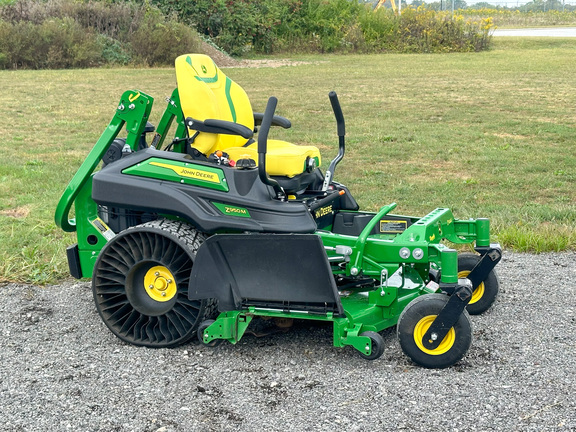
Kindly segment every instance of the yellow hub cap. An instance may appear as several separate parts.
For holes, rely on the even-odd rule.
[[[484,295],[485,287],[484,282],[481,282],[479,286],[473,291],[471,300],[470,300],[469,304],[473,304],[480,300],[483,296]],[[465,270],[458,272],[457,278],[465,278],[470,274],[470,270]]]
[[[455,341],[455,333],[454,328],[451,328],[443,340],[437,348],[433,350],[426,348],[422,343],[422,339],[436,318],[436,315],[430,315],[421,319],[416,325],[414,329],[414,340],[419,349],[423,352],[430,355],[440,355],[449,351],[452,347]]]
[[[144,285],[147,293],[154,301],[165,302],[171,300],[175,295],[177,291],[176,281],[170,271],[165,266],[154,266],[148,270],[144,277]]]

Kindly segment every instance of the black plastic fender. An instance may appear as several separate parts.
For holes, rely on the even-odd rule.
[[[304,311],[311,313],[334,313],[338,316],[344,315],[337,288],[323,244],[317,235],[271,234],[225,234],[213,236],[207,239],[198,250],[189,282],[189,300],[217,298],[219,312],[244,309],[251,306],[276,309],[287,312],[291,310]]]

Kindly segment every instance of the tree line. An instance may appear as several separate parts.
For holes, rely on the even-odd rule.
[[[400,16],[385,8],[374,11],[371,5],[349,0],[0,0],[0,68],[76,68],[112,65],[160,66],[172,64],[175,57],[184,52],[198,52],[202,50],[202,40],[215,44],[231,55],[242,56],[253,53],[304,52],[322,53],[333,52],[447,52],[480,51],[489,48],[491,21],[474,22],[426,7],[406,8]]]

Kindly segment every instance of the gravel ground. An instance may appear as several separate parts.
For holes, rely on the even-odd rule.
[[[317,431],[385,429],[419,431],[572,431],[576,430],[576,352],[574,284],[576,277],[575,253],[532,255],[506,253],[498,268],[502,291],[494,307],[485,315],[473,317],[474,339],[470,351],[459,364],[444,370],[428,370],[415,366],[402,354],[393,329],[383,333],[387,347],[384,355],[373,363],[359,358],[351,348],[341,349],[331,347],[331,328],[299,322],[287,333],[258,338],[248,335],[236,346],[226,343],[212,350],[193,343],[179,348],[155,350],[126,345],[112,335],[102,323],[94,307],[89,283],[72,283],[44,288],[18,285],[0,286],[1,333],[0,368],[0,431],[196,431],[313,430]]]

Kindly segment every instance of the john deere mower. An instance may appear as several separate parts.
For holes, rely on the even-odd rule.
[[[334,347],[353,346],[365,359],[374,360],[384,353],[382,330],[395,326],[402,351],[416,363],[429,368],[445,368],[457,362],[467,353],[472,337],[469,314],[479,314],[490,308],[499,290],[494,268],[501,258],[500,245],[490,243],[488,219],[457,220],[448,208],[437,208],[422,218],[393,214],[396,203],[385,205],[377,213],[362,211],[348,189],[334,180],[335,171],[345,152],[345,121],[335,92],[328,94],[336,118],[339,151],[323,172],[319,149],[267,138],[272,126],[291,128],[290,120],[275,114],[276,98],[270,98],[263,114],[253,111],[246,93],[205,55],[191,54],[176,58],[177,89],[171,95],[157,128],[148,122],[154,99],[140,90],[125,91],[111,121],[67,187],[56,209],[55,221],[64,231],[77,232],[77,243],[66,250],[70,271],[75,278],[91,278],[95,305],[103,321],[117,337],[132,344],[150,347],[173,347],[197,337],[205,346],[215,346],[224,340],[234,344],[240,340],[255,317],[313,320],[332,323]],[[460,253],[440,242],[444,239],[454,244],[473,243],[476,253]],[[170,130],[175,130],[173,139],[166,139]],[[75,218],[69,218],[74,205]]]

